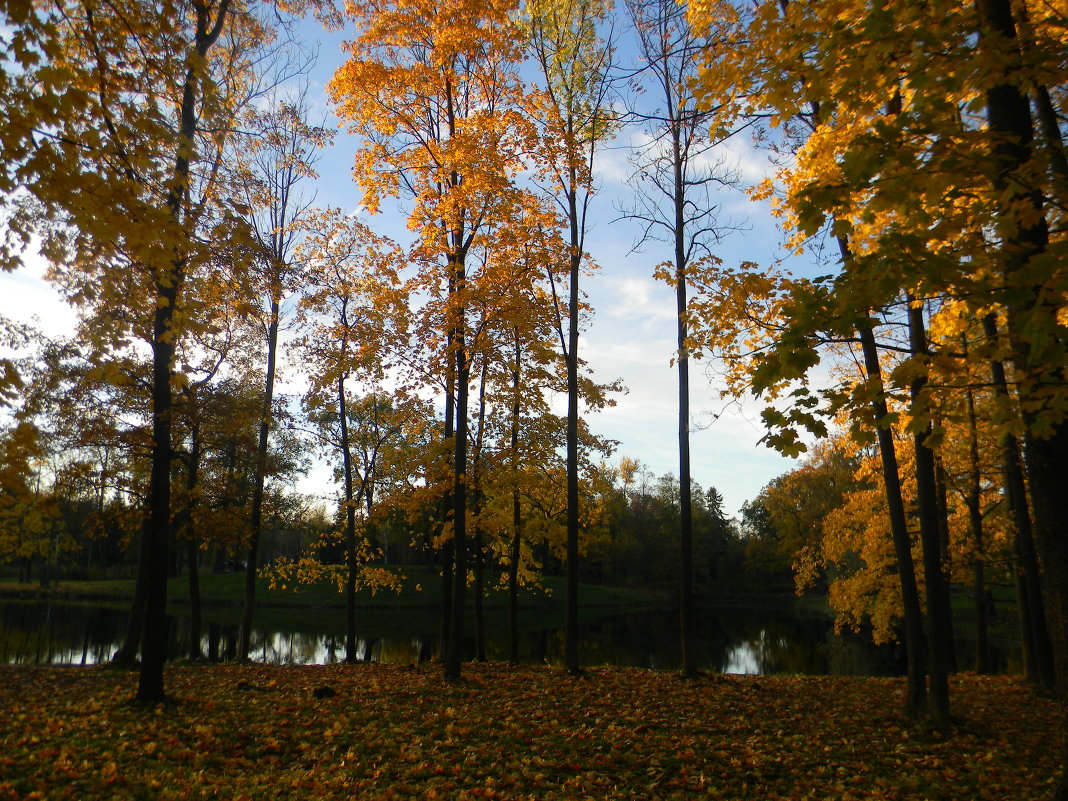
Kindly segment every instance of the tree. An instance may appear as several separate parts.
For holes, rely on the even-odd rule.
[[[1007,403],[996,419],[1004,431],[1022,433],[1036,532],[1049,582],[1051,632],[1060,652],[1067,652],[1068,582],[1065,539],[1054,532],[1063,530],[1064,454],[1066,446],[1061,395],[1066,342],[1052,297],[1064,281],[1057,262],[1065,240],[1056,232],[1061,218],[1061,134],[1033,117],[1029,95],[1033,91],[1041,108],[1042,88],[1062,82],[1063,42],[1059,15],[1043,10],[1034,17],[1001,1],[961,7],[940,4],[886,9],[859,3],[832,10],[818,3],[796,2],[787,6],[785,24],[769,5],[743,17],[720,8],[718,18],[703,4],[699,10],[708,19],[730,20],[719,28],[738,44],[727,71],[748,81],[745,91],[729,90],[746,104],[772,109],[778,121],[811,104],[826,110],[791,169],[783,172],[783,207],[800,237],[813,235],[830,221],[836,235],[847,236],[856,258],[833,284],[836,298],[863,293],[892,297],[903,291],[919,298],[949,297],[967,305],[977,317],[1003,310],[1020,402],[1019,418]],[[989,359],[995,343],[970,350],[972,361]],[[911,417],[921,429],[930,410],[913,405]],[[914,30],[927,31],[923,44],[917,47]],[[986,99],[985,115],[977,106],[977,98]],[[720,77],[706,71],[710,84]]]
[[[637,207],[627,213],[643,226],[642,244],[648,239],[665,240],[673,249],[672,260],[656,268],[657,277],[675,286],[677,320],[675,363],[678,369],[680,517],[680,587],[681,673],[689,678],[697,673],[694,660],[693,543],[693,506],[690,490],[690,411],[687,273],[694,260],[712,257],[708,247],[722,232],[710,194],[711,185],[725,182],[726,176],[722,168],[705,166],[704,161],[715,144],[710,111],[699,108],[691,88],[697,73],[698,55],[712,45],[690,27],[685,6],[670,0],[628,0],[627,8],[638,38],[639,53],[644,64],[635,80],[654,95],[651,108],[630,112],[645,124],[651,140],[634,156]]]
[[[613,120],[609,105],[609,72],[612,54],[611,42],[602,39],[600,33],[611,7],[600,0],[528,0],[526,10],[530,44],[544,83],[543,174],[551,181],[550,193],[561,209],[568,232],[567,341],[560,326],[561,346],[566,365],[568,401],[566,455],[567,483],[567,565],[565,611],[565,669],[572,674],[580,672],[577,620],[580,501],[579,494],[579,387],[580,278],[584,261],[588,211],[593,194],[594,156],[611,129]]]
[[[817,442],[798,466],[768,483],[755,499],[743,506],[742,525],[746,540],[746,563],[758,569],[790,573],[799,593],[804,587],[824,584],[828,579],[819,568],[825,521],[844,503],[848,493],[857,488],[855,476],[861,457],[856,446],[845,439],[832,438]]]
[[[166,576],[171,504],[170,492],[172,389],[175,346],[186,326],[197,323],[186,306],[188,281],[220,256],[222,242],[242,242],[223,183],[225,153],[237,109],[249,98],[253,50],[269,37],[269,30],[251,10],[228,1],[197,2],[174,8],[139,2],[102,5],[94,2],[57,4],[46,15],[56,38],[50,59],[31,72],[45,79],[29,87],[24,102],[34,103],[59,80],[70,88],[64,95],[63,115],[32,135],[33,149],[20,174],[37,202],[16,224],[15,230],[41,230],[44,252],[72,298],[89,306],[113,305],[112,322],[127,309],[138,324],[122,332],[121,344],[132,334],[145,340],[152,352],[152,453],[146,529],[149,596],[137,699],[153,703],[165,698],[163,679],[166,633]]]
[[[60,549],[71,548],[71,543],[55,535],[60,511],[55,496],[34,487],[39,483],[34,464],[42,454],[38,430],[30,423],[23,421],[9,426],[0,435],[0,452],[3,456],[3,468],[0,472],[0,555],[4,561],[18,561],[26,566],[25,575],[28,581],[34,561],[40,564],[40,582],[43,587],[49,587],[49,567],[54,564]]]
[[[383,4],[348,2],[345,13],[357,31],[347,46],[351,55],[330,84],[340,115],[364,141],[356,155],[355,175],[366,206],[375,211],[385,197],[405,189],[415,198],[408,224],[416,233],[424,264],[432,268],[419,277],[421,290],[430,300],[424,311],[433,315],[439,351],[445,355],[446,437],[452,444],[451,467],[452,591],[444,674],[451,680],[458,680],[462,661],[464,608],[467,568],[468,409],[474,344],[472,302],[483,286],[470,258],[492,225],[499,225],[526,205],[512,180],[524,167],[523,158],[529,150],[529,113],[518,74],[520,33],[516,24],[514,3],[505,0],[473,5],[456,2],[420,2]]]
[[[346,562],[345,589],[347,622],[346,661],[356,662],[356,592],[367,543],[357,537],[357,516],[360,503],[373,497],[378,444],[366,463],[356,486],[358,468],[353,459],[353,437],[349,427],[353,419],[348,386],[350,379],[372,387],[371,403],[377,408],[376,398],[391,353],[390,341],[403,340],[406,310],[404,300],[397,287],[402,257],[400,249],[387,240],[375,235],[363,224],[335,209],[325,212],[302,247],[307,254],[307,279],[310,285],[300,303],[300,322],[305,331],[301,345],[308,358],[311,384],[303,402],[309,417],[320,428],[319,439],[339,455]]]
[[[1056,187],[1035,182],[1035,125],[1028,96],[1028,79],[1014,68],[1025,56],[1041,70],[1060,62],[1060,47],[1055,34],[1045,43],[1057,49],[1027,48],[1021,43],[1011,4],[995,0],[977,2],[979,50],[988,69],[986,89],[986,119],[993,141],[989,188],[1003,201],[992,210],[997,239],[993,266],[1005,283],[1008,326],[1024,423],[1024,454],[1033,502],[1035,532],[1046,573],[1051,635],[1055,652],[1056,684],[1063,707],[1068,707],[1068,539],[1064,534],[1067,521],[1062,499],[1068,487],[1068,423],[1064,416],[1062,394],[1068,344],[1058,306],[1049,302],[1045,285],[1064,278],[1051,268],[1065,245],[1063,237],[1050,236],[1050,218],[1061,217]],[[1055,154],[1059,151],[1059,128],[1045,132]],[[1058,798],[1068,797],[1068,779],[1062,777]],[[1068,773],[1068,743],[1062,743],[1062,764]],[[1062,172],[1054,167],[1053,175],[1063,180]]]
[[[250,539],[247,558],[245,600],[238,646],[238,660],[247,660],[254,608],[259,536],[262,523],[266,460],[273,404],[282,301],[291,289],[294,278],[293,249],[303,220],[311,203],[300,194],[298,187],[302,179],[314,177],[315,151],[327,138],[325,131],[308,124],[309,109],[305,93],[301,92],[292,102],[282,102],[254,119],[260,138],[249,167],[246,189],[249,205],[256,211],[251,220],[260,255],[254,273],[261,284],[267,307],[260,320],[266,349],[266,364],[263,399],[259,425],[255,472],[250,514]]]

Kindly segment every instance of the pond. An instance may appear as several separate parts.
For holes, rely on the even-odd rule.
[[[721,673],[770,674],[896,675],[904,672],[903,652],[897,646],[875,646],[862,634],[835,634],[830,622],[819,616],[803,616],[784,608],[704,607],[698,611],[696,652],[698,668]],[[0,663],[84,665],[107,661],[121,643],[128,610],[119,606],[0,600]],[[585,610],[580,625],[580,656],[583,664],[671,670],[679,666],[678,616],[670,610]],[[251,659],[271,664],[325,664],[344,659],[344,612],[332,609],[266,609],[261,626],[253,630]],[[434,659],[438,652],[437,619],[432,611],[359,610],[359,652],[361,660],[408,665]],[[563,651],[563,627],[543,618],[529,621],[520,634],[520,660],[529,663],[561,664]],[[214,661],[233,659],[237,647],[236,611],[208,609],[200,651]],[[508,659],[507,620],[500,612],[487,615],[487,657],[492,660]],[[170,621],[169,654],[174,660],[189,655],[189,621],[180,607]],[[1009,643],[995,646],[995,662],[1001,672],[1020,673],[1018,649]],[[961,666],[969,666],[974,644],[963,638],[955,643]],[[474,656],[474,637],[469,638],[470,656]]]

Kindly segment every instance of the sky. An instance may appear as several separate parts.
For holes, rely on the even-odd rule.
[[[628,161],[629,143],[642,135],[626,130],[620,139],[600,152],[596,166],[598,189],[591,212],[587,249],[600,269],[582,284],[595,311],[592,321],[580,338],[579,353],[600,383],[620,379],[629,391],[616,397],[616,405],[586,418],[593,432],[619,442],[610,464],[625,456],[636,459],[655,476],[678,473],[677,370],[671,366],[676,340],[674,288],[652,278],[654,267],[669,256],[653,246],[637,252],[634,247],[641,232],[636,222],[620,217],[630,191],[624,182],[633,170]],[[758,442],[763,435],[758,402],[721,400],[713,361],[691,362],[691,476],[705,489],[713,485],[724,497],[724,510],[732,516],[771,479],[796,465]],[[717,246],[715,253],[727,265],[748,261],[767,266],[783,258],[782,239],[765,204],[749,200],[742,188],[759,182],[770,169],[765,158],[748,140],[738,139],[717,150],[742,179],[739,189],[723,190],[715,197],[722,219],[741,225]],[[21,271],[0,275],[0,315],[19,320],[38,317],[47,332],[70,333],[76,314],[43,279],[44,265],[33,251],[26,253]],[[354,141],[343,133],[321,154],[315,186],[316,203],[355,211],[361,196],[350,177]],[[308,77],[310,100],[317,115],[324,115],[327,127],[337,127],[324,87],[343,57],[340,46],[344,33],[324,33],[311,21],[300,24],[299,35],[308,43],[318,43],[318,58]],[[332,493],[330,470],[318,468],[297,487],[312,494]],[[404,229],[402,215],[386,212],[365,221],[385,234]],[[298,387],[301,379],[290,370],[281,391]]]

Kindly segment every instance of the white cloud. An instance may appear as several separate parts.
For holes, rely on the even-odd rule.
[[[596,313],[594,325],[601,319],[624,320],[631,329],[631,337],[635,333],[634,324],[646,328],[652,324],[658,327],[671,324],[677,318],[671,288],[649,276],[617,273],[607,273],[597,276],[595,287],[591,288],[591,297],[595,302],[594,306]]]
[[[14,272],[0,274],[0,315],[17,322],[38,324],[47,334],[69,336],[73,334],[77,321],[75,310],[62,299],[55,287],[44,279],[48,264],[40,255],[33,243],[22,255],[23,265]]]
[[[701,161],[709,166],[721,165],[736,175],[743,184],[751,186],[759,184],[766,178],[774,175],[777,169],[771,161],[767,150],[758,148],[748,137],[735,136],[727,140],[716,144],[701,156]]]
[[[629,160],[629,147],[614,142],[604,145],[595,155],[594,172],[598,186],[603,191],[616,191],[625,184],[633,171],[633,167]]]

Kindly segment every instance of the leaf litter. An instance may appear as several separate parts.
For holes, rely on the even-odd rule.
[[[0,801],[43,799],[295,799],[675,799],[883,799],[1040,799],[1052,797],[1057,777],[1058,707],[1019,679],[965,674],[953,678],[954,725],[944,733],[911,723],[902,716],[904,682],[896,678],[704,676],[688,681],[670,673],[615,668],[589,669],[577,679],[547,666],[468,665],[461,685],[446,685],[437,666],[411,667],[366,664],[325,666],[177,666],[167,670],[167,686],[176,703],[148,709],[132,704],[135,676],[106,668],[0,667]]]

